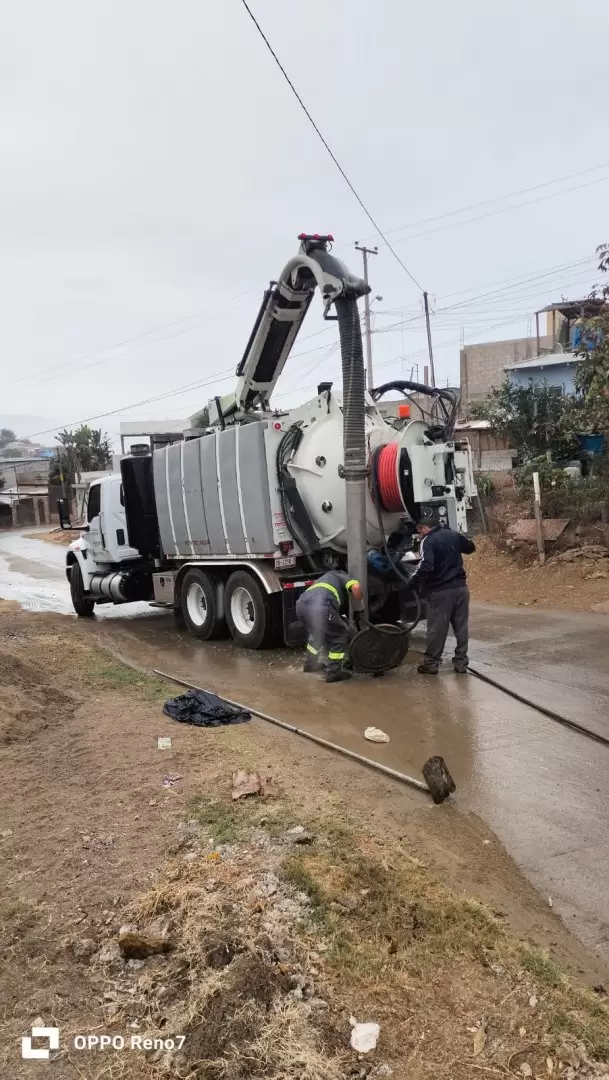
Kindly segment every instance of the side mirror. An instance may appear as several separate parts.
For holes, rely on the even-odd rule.
[[[57,504],[59,517],[59,522],[61,530],[67,530],[72,529],[72,525],[70,516],[69,503],[67,499],[62,498],[57,500]]]

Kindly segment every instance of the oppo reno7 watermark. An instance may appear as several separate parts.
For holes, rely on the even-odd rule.
[[[147,1037],[139,1035],[133,1035],[127,1036],[103,1034],[97,1035],[89,1034],[75,1035],[71,1040],[71,1044],[75,1050],[100,1051],[111,1049],[115,1050],[170,1051],[179,1051],[183,1047],[186,1040],[186,1035],[179,1035],[165,1038],[159,1037]]]
[[[169,1052],[181,1050],[186,1040],[186,1035],[178,1035],[171,1037],[148,1037],[134,1034],[127,1036],[112,1034],[78,1034],[70,1037],[66,1048],[81,1051],[97,1052],[110,1050],[119,1051],[127,1050],[148,1052],[149,1051],[160,1051]],[[21,1039],[21,1055],[23,1059],[50,1061],[51,1052],[60,1050],[60,1033],[57,1027],[32,1026],[30,1034]]]

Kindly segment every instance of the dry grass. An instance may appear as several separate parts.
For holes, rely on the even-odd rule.
[[[191,826],[189,848],[169,868],[164,882],[136,902],[124,915],[129,921],[148,928],[155,919],[175,938],[176,947],[169,959],[155,958],[138,980],[136,996],[130,995],[121,1003],[119,1015],[123,1023],[138,1017],[152,1035],[182,1033],[188,1036],[181,1059],[173,1063],[186,1075],[208,1080],[264,1078],[311,1080],[337,1080],[344,1075],[345,1041],[331,1025],[323,1027],[314,1023],[314,1012],[296,986],[307,979],[308,958],[307,901],[293,887],[279,882],[271,868],[279,869],[282,847],[275,848],[260,830],[254,830],[253,845],[243,834],[250,831],[238,810],[234,812],[232,837],[241,836],[238,844],[215,846],[204,843],[211,817],[216,826],[230,816],[232,808],[210,802],[207,813],[201,799],[197,808],[205,823],[200,835]],[[163,1061],[158,1062],[159,1075],[165,1075]]]
[[[138,900],[125,916],[142,928],[162,917],[177,946],[170,957],[149,961],[137,983],[137,993],[119,1006],[122,1024],[137,1017],[149,1035],[187,1034],[179,1075],[205,1080],[337,1080],[348,1075],[357,1058],[349,1046],[349,1015],[381,1024],[381,1042],[366,1062],[390,1064],[396,1080],[467,1079],[485,1073],[518,1076],[520,1065],[529,1063],[535,1075],[552,1075],[574,1078],[578,1064],[609,1057],[609,1009],[597,994],[575,987],[543,953],[516,942],[487,910],[444,889],[417,860],[405,857],[398,847],[342,831],[338,845],[331,825],[309,822],[317,841],[304,849],[259,825],[260,810],[254,801],[237,805],[220,800],[197,800],[197,818],[190,821],[187,846],[169,866],[163,882]],[[217,846],[207,843],[210,828],[231,839]],[[484,1047],[474,1053],[474,1032],[482,1028]],[[166,1061],[151,1062],[157,1076],[165,1076]]]

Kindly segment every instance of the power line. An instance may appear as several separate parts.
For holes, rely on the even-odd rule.
[[[117,343],[62,363],[48,367],[3,384],[4,388],[33,379],[43,382],[51,381],[65,373],[65,369],[76,371],[87,370],[111,358],[107,355],[124,346],[145,338],[162,330],[197,317],[215,308],[215,304],[193,313],[149,329]],[[175,332],[153,340],[149,344],[157,344],[197,329],[201,326],[213,321],[231,316],[234,312],[243,310],[247,304],[221,313],[209,319],[184,328]],[[319,335],[328,333],[333,327],[326,327],[300,339],[301,344]],[[229,304],[242,297],[252,295],[256,290],[252,289],[229,298],[225,303]],[[145,347],[149,343],[145,341],[133,350],[129,350],[127,355],[139,348]],[[47,378],[41,378],[45,373],[59,371],[58,375],[51,375]],[[90,364],[80,363],[94,357],[101,357]],[[125,352],[118,355],[125,356]]]
[[[70,428],[95,420],[119,414],[137,407],[199,389],[216,381],[222,381],[234,375],[234,368],[231,367],[208,376],[205,380],[188,383],[137,402],[133,402],[103,413],[78,420],[64,423],[59,426]],[[323,350],[333,352],[339,345],[332,345],[329,351],[327,344],[295,354],[291,359],[307,356]],[[59,427],[56,426],[30,434],[24,437],[30,439],[57,431]],[[323,330],[308,336],[314,337]],[[317,367],[318,361],[312,367]],[[323,355],[319,362],[323,360]]]
[[[538,203],[589,187],[609,180],[609,176],[604,176],[579,185],[515,204],[511,206],[498,208],[487,213],[457,221],[446,223],[437,228],[423,230],[403,237],[403,242],[433,234],[464,225],[473,223],[494,216],[512,211],[520,208]]]
[[[117,357],[122,358],[130,355],[138,349],[160,344],[166,341],[183,335],[197,329],[201,326],[222,318],[226,318],[234,312],[241,310],[243,306],[235,309],[231,312],[224,312],[207,320],[194,326],[185,327],[159,338],[153,339],[149,342],[143,342],[124,353],[119,353]],[[105,362],[109,359],[115,359],[116,357],[108,358],[105,350],[99,358],[88,364],[80,364],[68,373],[62,371],[48,376],[45,378],[39,378],[37,381],[43,383],[64,377],[69,374],[88,370]],[[26,378],[34,378],[35,376],[23,377]]]
[[[104,359],[108,353],[165,329],[213,310],[218,305],[211,305],[193,313],[151,328],[100,350],[85,354],[70,361],[64,361],[57,365],[53,365],[7,383],[2,384],[6,387],[20,383],[59,369],[71,368],[87,360],[100,356]],[[231,303],[235,300],[251,294],[253,290],[238,294],[229,299],[226,303]],[[178,333],[186,332],[197,327],[186,327]],[[172,337],[177,335],[166,335]]]
[[[70,428],[88,423],[92,421],[119,414],[131,409],[194,390],[219,380],[228,378],[234,374],[232,367],[221,372],[217,372],[203,381],[187,384],[137,402],[126,404],[120,407],[61,425],[66,428]],[[31,439],[43,435],[52,433],[58,430],[57,426],[33,433],[24,438]]]
[[[413,358],[416,356],[427,353],[427,347],[424,346],[419,349],[404,355],[394,357],[390,360],[384,361],[377,365],[377,367],[382,367]],[[516,322],[522,321],[520,317],[517,317],[490,324],[485,327],[479,328],[478,333],[482,334],[501,327],[512,325]],[[438,347],[441,349],[460,343],[460,338],[456,338],[448,341],[440,342]]]
[[[500,280],[442,294],[442,299],[474,293],[467,302],[478,300],[483,295],[489,294],[476,291],[481,289],[501,293],[524,284],[535,281],[583,266],[588,263],[595,265],[595,259],[591,256],[586,256],[574,261],[561,264],[555,264],[543,270],[536,271],[526,275],[519,274]]]
[[[589,257],[569,263],[560,264],[543,272],[515,280],[511,278],[502,280],[510,283],[501,288],[493,288],[489,291],[476,294],[465,300],[436,308],[434,315],[451,312],[457,313],[482,300],[498,300],[503,294],[512,290],[518,290],[536,281],[555,276],[568,270],[583,267],[586,263],[595,261]],[[424,313],[422,312],[406,320],[400,320],[374,331],[376,333],[385,333],[423,319]],[[542,291],[542,287],[531,292],[525,288],[525,293],[516,292],[510,299],[516,298],[525,301],[527,297],[537,295]],[[473,291],[472,288],[446,294],[448,297]],[[553,285],[547,287],[555,288],[569,284],[571,280]],[[389,314],[397,314],[400,309],[392,309],[385,312]],[[494,283],[498,286],[503,285],[501,281]]]
[[[550,180],[492,198],[429,217],[420,219],[405,225],[385,230],[386,234],[391,234],[411,229],[423,224],[427,224],[473,210],[481,208],[503,200],[525,194],[593,172],[609,167],[609,162],[575,172]]]
[[[312,116],[270,42],[253,13],[246,0],[242,0],[243,5],[279,69],[320,140],[365,214],[388,249],[405,272],[418,289],[423,292],[423,288],[394,249],[369,210],[326,140]]]

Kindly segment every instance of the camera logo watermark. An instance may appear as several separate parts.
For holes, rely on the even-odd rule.
[[[120,1051],[124,1050],[155,1051],[173,1052],[181,1050],[186,1040],[186,1035],[177,1035],[163,1038],[132,1035],[125,1037],[119,1034],[77,1034],[71,1038],[71,1048],[77,1051],[102,1052],[108,1050]],[[21,1038],[21,1055],[23,1059],[49,1061],[51,1051],[58,1050],[60,1045],[59,1028],[33,1025],[30,1034]],[[33,1040],[46,1040],[48,1045],[41,1047],[32,1045]]]
[[[24,1036],[21,1041],[21,1055],[23,1059],[38,1060],[49,1060],[50,1051],[59,1049],[59,1029],[56,1027],[46,1027],[32,1026],[30,1036]],[[48,1047],[32,1047],[32,1039],[44,1039],[48,1041]]]

